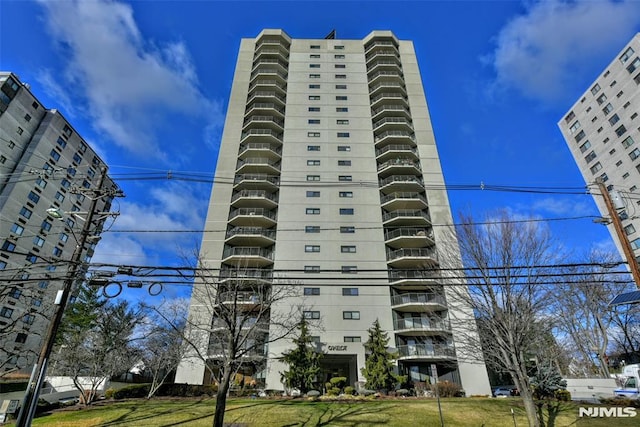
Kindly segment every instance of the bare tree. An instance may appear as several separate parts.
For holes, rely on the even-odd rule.
[[[589,261],[566,268],[554,290],[553,307],[557,313],[562,313],[556,319],[558,331],[573,358],[573,367],[579,367],[583,375],[598,375],[603,378],[610,377],[607,356],[614,318],[612,309],[608,305],[614,296],[624,291],[626,284],[616,282],[612,276],[611,266],[619,265],[619,257],[613,254],[594,251],[585,258]],[[576,368],[572,373],[576,374]]]
[[[467,347],[482,348],[487,363],[500,372],[509,373],[521,394],[530,427],[537,427],[541,425],[532,393],[528,368],[536,356],[543,357],[540,351],[548,330],[546,315],[549,298],[540,266],[557,263],[557,255],[549,233],[536,222],[517,221],[505,211],[501,211],[477,224],[471,215],[460,215],[460,225],[453,230],[457,235],[466,274],[467,287],[460,286],[451,288],[448,297],[452,305],[469,306],[475,312],[479,328],[479,334],[465,334],[465,330],[475,330],[475,325],[465,326],[465,322],[475,322],[467,318],[457,319],[457,332],[465,338],[456,344],[456,352]]]
[[[217,427],[223,426],[227,395],[234,375],[244,368],[253,366],[252,372],[257,374],[267,360],[266,348],[269,343],[285,338],[294,332],[301,314],[296,307],[290,307],[290,311],[272,310],[274,306],[282,307],[287,306],[285,300],[299,293],[298,287],[284,280],[279,283],[274,282],[271,270],[244,266],[224,266],[219,270],[210,268],[204,260],[200,257],[194,284],[184,338],[190,345],[190,351],[187,359],[194,359],[203,362],[210,375],[218,383],[218,388],[213,425]]]
[[[613,343],[612,353],[616,353],[619,358],[627,363],[636,363],[640,362],[640,305],[636,304],[616,306],[612,318],[612,345]]]

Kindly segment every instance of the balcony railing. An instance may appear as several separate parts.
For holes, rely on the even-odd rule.
[[[224,268],[220,270],[219,276],[221,280],[229,279],[246,280],[258,280],[271,281],[273,278],[273,270],[255,269],[249,269],[245,268],[237,269],[224,269]]]
[[[402,248],[404,249],[390,250],[387,251],[387,257],[389,261],[394,260],[400,258],[428,258],[432,259],[437,260],[437,253],[433,250],[422,248]]]
[[[259,103],[254,103],[249,105],[247,109],[247,113],[253,110],[259,110],[272,109],[284,114],[285,110],[285,109],[272,103],[263,103],[257,102]]]
[[[384,98],[401,99],[407,102],[407,98],[403,95],[399,93],[395,92],[384,92],[379,94],[372,98],[371,99],[371,104],[375,103],[379,100]]]
[[[282,133],[280,133],[270,129],[252,129],[250,130],[242,133],[241,138],[242,139],[243,139],[250,136],[271,136],[279,140],[280,141],[282,141]]]
[[[254,70],[257,67],[261,65],[269,65],[273,64],[278,65],[285,69],[289,68],[288,67],[288,63],[274,58],[262,58],[254,62],[253,65]]]
[[[424,186],[423,180],[420,177],[412,175],[392,175],[392,176],[379,180],[379,186],[382,187],[392,183],[415,183]]]
[[[401,112],[405,113],[410,114],[410,110],[406,107],[402,105],[387,105],[380,107],[372,111],[372,115],[374,116],[382,112]]]
[[[405,131],[395,130],[390,130],[382,133],[378,135],[376,135],[375,140],[377,142],[382,139],[388,137],[404,137],[409,138],[414,141],[415,141],[415,137],[413,133]]]
[[[391,77],[397,77],[402,79],[403,77],[402,73],[400,73],[396,71],[387,71],[383,70],[378,72],[377,72],[369,76],[369,80],[373,80],[378,77],[384,76]]]
[[[273,160],[268,158],[255,158],[251,157],[243,159],[237,161],[236,169],[240,169],[244,166],[250,165],[261,166],[268,166],[273,168],[279,170],[280,166],[280,161]]]
[[[250,143],[247,143],[240,145],[239,153],[241,154],[246,151],[251,150],[269,150],[273,152],[278,155],[281,155],[282,149],[278,147],[274,147],[269,143],[263,143],[254,142]]]
[[[427,237],[431,238],[431,232],[425,229],[415,228],[399,228],[393,230],[385,231],[385,240],[389,240],[394,239],[400,237]]]
[[[271,116],[266,116],[254,115],[256,116],[251,116],[245,119],[243,125],[244,126],[245,126],[250,123],[255,122],[265,122],[274,123],[280,127],[284,126],[284,120]]]
[[[414,192],[395,192],[387,195],[383,195],[381,198],[381,204],[384,204],[390,201],[401,199],[419,200],[427,204],[427,198],[421,194]]]
[[[413,210],[402,209],[398,210],[392,211],[383,214],[383,222],[396,218],[403,217],[423,218],[430,222],[430,217],[427,211],[421,210]]]
[[[397,330],[409,330],[407,329],[426,331],[451,331],[450,321],[443,319],[417,318],[407,318],[405,319],[397,319],[394,323],[394,329]]]
[[[408,166],[414,167],[419,170],[420,164],[418,161],[412,159],[396,158],[387,161],[378,165],[377,170],[380,171],[387,168],[391,167]]]
[[[410,270],[404,270],[401,269],[397,270],[389,270],[388,275],[390,282],[402,281],[400,280],[433,281],[438,280],[440,276],[433,272],[418,270],[408,269]]]
[[[248,105],[253,99],[258,98],[269,98],[274,97],[280,100],[284,103],[287,99],[285,97],[273,91],[256,91],[251,93],[247,101]]]
[[[259,247],[227,247],[223,252],[223,257],[226,258],[234,256],[253,257],[260,257],[265,258],[271,260],[273,259],[273,251],[271,250]]]
[[[264,190],[242,190],[233,195],[231,202],[235,202],[237,200],[241,198],[256,198],[267,199],[272,201],[276,203],[278,202],[278,198],[276,194],[267,192]]]
[[[276,75],[280,77],[285,80],[287,79],[287,74],[278,70],[274,68],[258,68],[251,73],[250,79],[252,80],[257,77],[261,75]]]
[[[391,297],[392,305],[413,304],[439,304],[445,306],[446,302],[445,298],[441,295],[429,293],[405,293],[397,295]]]
[[[455,357],[455,352],[454,348],[443,346],[424,344],[415,344],[413,345],[401,345],[397,347],[398,352],[400,357],[416,357],[439,358],[450,358]]]
[[[264,296],[256,292],[248,291],[240,291],[238,292],[223,292],[217,295],[218,303],[227,303],[225,304],[234,303],[248,303],[259,304],[265,299]]]
[[[271,219],[276,221],[276,212],[262,208],[241,208],[235,209],[230,211],[229,219],[232,219],[238,216],[263,216]]]
[[[374,129],[387,124],[394,124],[405,125],[411,127],[412,125],[411,121],[409,119],[402,117],[386,117],[372,124]]]
[[[378,84],[371,86],[369,91],[372,93],[382,88],[393,88],[400,89],[404,94],[405,90],[405,87],[403,83],[394,82],[388,81],[390,82],[382,82]]]
[[[275,86],[284,90],[286,90],[286,85],[282,83],[275,80],[265,80],[261,79],[253,82],[249,87],[249,91],[253,90],[255,87],[260,86]]]

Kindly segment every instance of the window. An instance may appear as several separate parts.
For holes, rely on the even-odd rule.
[[[41,306],[42,302],[42,300],[37,298],[33,298],[32,301],[32,305],[37,307]]]
[[[634,54],[634,50],[630,47],[620,56],[620,60],[623,64]]]
[[[46,220],[44,220],[41,225],[41,229],[45,231],[50,231],[52,224]]]
[[[24,333],[18,333],[15,339],[15,342],[18,343],[25,343],[27,339],[28,335]]]
[[[622,142],[623,147],[627,148],[632,145],[633,145],[634,141],[630,135],[629,137],[625,138]]]
[[[336,50],[344,50],[344,45],[335,45],[334,48]]]
[[[307,175],[306,178],[307,181],[320,181],[320,175]]]
[[[46,187],[47,183],[43,178],[38,178],[35,183],[36,183],[37,186],[44,189]]]
[[[16,246],[17,245],[7,240],[6,239],[2,246],[2,249],[3,251],[12,252],[15,250]]]
[[[575,114],[572,110],[565,118],[565,122],[568,123],[575,118]]]
[[[82,183],[82,187],[87,188],[87,189],[91,187],[91,183],[87,180],[84,180]]]
[[[29,114],[25,114],[26,115],[24,117],[25,121],[29,122],[31,120],[31,116]]]
[[[62,249],[58,248],[59,247],[54,247],[52,251],[52,255],[57,256],[57,257],[61,256],[63,252]]]
[[[309,74],[309,78],[320,78],[321,75],[319,74]]]
[[[618,114],[614,114],[613,116],[609,118],[609,122],[612,126],[620,120]]]
[[[607,98],[605,94],[603,94],[597,98],[597,102],[600,106],[604,101],[606,101]]]
[[[600,162],[595,163],[590,169],[591,173],[594,174],[598,172],[598,171],[602,169],[602,166]]]
[[[636,113],[633,113],[630,117],[631,120],[635,119],[638,115],[637,111]]]
[[[11,150],[12,149],[15,147],[15,143],[13,141],[9,141],[8,146]]]
[[[310,58],[320,58],[320,54],[310,54]]]
[[[67,218],[65,222],[66,224],[69,228],[73,228],[75,225],[75,221],[73,219],[69,218]]]
[[[61,186],[66,189],[68,189],[69,188],[71,184],[70,181],[65,178],[66,179],[62,179],[61,184]]]
[[[633,160],[638,159],[636,158],[640,157],[640,150],[639,148],[635,148],[634,150],[629,153],[629,157]]]
[[[341,253],[356,253],[356,246],[352,245],[342,245],[341,248]]]
[[[596,155],[594,151],[591,151],[585,158],[585,160],[587,163],[590,162],[596,158]]]
[[[609,142],[609,138],[608,137],[603,140],[603,144],[607,144],[605,143]]]
[[[320,151],[320,146],[318,145],[308,145],[307,147],[307,151]]]
[[[339,211],[340,215],[354,215],[354,209],[352,208],[340,208]]]
[[[305,319],[320,319],[320,312],[318,311],[303,311],[303,315]]]
[[[14,223],[11,228],[11,233],[13,233],[19,236],[23,234],[24,228],[18,224]]]
[[[349,120],[347,119],[337,119],[336,122],[337,125],[347,125],[349,124]]]
[[[304,272],[307,273],[311,273],[320,272],[320,266],[313,266],[308,265],[304,266]]]
[[[342,295],[345,296],[358,296],[359,294],[358,288],[342,288]]]
[[[319,84],[310,84],[308,85],[309,89],[320,89],[321,87],[321,85]]]
[[[310,45],[310,49],[320,49],[320,45]]]
[[[582,154],[583,153],[588,150],[591,146],[590,142],[588,140],[580,146],[580,150]]]
[[[32,108],[37,109],[38,109],[39,105],[38,103],[34,101],[32,104]]]
[[[68,235],[66,233],[62,232],[59,236],[59,240],[63,242],[67,242],[68,240]]]
[[[614,149],[610,150],[609,153],[611,155],[613,155],[616,151],[615,147]]]
[[[633,61],[627,68],[627,70],[629,73],[633,73],[639,66],[640,68],[640,57],[638,57],[633,60]]]
[[[32,213],[32,211],[25,207],[22,207],[20,211],[20,215],[28,219],[31,217]]]
[[[0,309],[0,317],[9,318],[11,318],[12,315],[14,310],[8,307],[2,307],[2,309]]]
[[[601,127],[597,129],[598,134],[599,133],[603,131],[603,127]]]
[[[320,226],[305,226],[305,233],[320,233]]]
[[[36,246],[41,247],[44,245],[45,241],[42,237],[38,236],[35,236],[33,240],[33,244]]]
[[[38,203],[40,199],[40,196],[32,191],[28,194],[28,199],[33,202],[36,203]]]
[[[20,127],[18,127],[17,130],[17,134],[22,135],[23,133],[23,129]]]
[[[342,266],[341,269],[341,273],[346,274],[353,274],[357,273],[357,266]]]
[[[336,112],[349,112],[348,107],[336,107]]]
[[[337,79],[346,79],[347,75],[345,74],[335,74],[334,78],[335,77]]]
[[[617,80],[616,82],[615,80],[611,82],[609,86],[612,87],[613,87],[617,84]],[[608,70],[607,73],[609,73]]]
[[[344,64],[335,64],[335,68],[338,69],[345,69],[346,67],[346,65]]]
[[[320,107],[308,107],[308,111],[311,112],[320,112]]]
[[[349,191],[343,191],[339,192],[339,197],[342,198],[352,198],[353,196],[353,192]]]
[[[338,178],[338,180],[343,182],[348,181],[352,181],[352,176],[350,175],[339,175]]]
[[[359,336],[344,336],[344,342],[361,342],[361,337]]]
[[[308,124],[320,124],[320,119],[308,119]]]
[[[304,294],[305,296],[314,295],[320,295],[320,288],[315,287],[313,288],[304,287]]]
[[[305,213],[308,215],[319,215],[320,213],[320,208],[306,208]]]
[[[310,100],[320,100],[320,96],[318,95],[311,95],[307,98]]]
[[[622,160],[620,160],[616,162],[616,167],[618,167],[622,165],[623,164]]]
[[[340,233],[355,233],[355,227],[353,226],[341,226],[340,229]]]
[[[640,248],[640,238],[638,238],[631,242],[630,241],[631,246],[634,250]]]
[[[50,153],[50,157],[55,161],[58,161],[60,158],[60,153],[59,153],[54,149],[52,149]]]
[[[609,103],[603,108],[602,112],[603,111],[605,115],[609,114],[612,110],[613,112],[613,107],[611,103]]]
[[[307,160],[307,166],[320,166],[320,160]]]
[[[345,101],[349,98],[348,97],[343,95],[344,96],[336,96],[336,100],[339,101]]]
[[[338,166],[351,166],[351,160],[338,160]]]
[[[575,138],[576,142],[580,142],[586,135],[584,131],[585,130],[581,130],[576,136]]]
[[[623,135],[626,131],[626,129],[624,125],[622,125],[616,129],[615,132],[617,136],[619,136]]]
[[[345,55],[343,54],[335,54],[334,57],[334,59],[344,59],[345,57]]]
[[[629,177],[629,173],[624,173],[626,174],[623,174],[622,178],[625,179],[627,179]]]
[[[82,157],[77,153],[75,153],[73,157],[73,162],[77,163],[77,164],[81,163],[82,159]]]
[[[320,132],[308,132],[307,136],[310,137],[320,137]]]
[[[8,296],[15,299],[19,299],[22,294],[22,292],[20,289],[16,288],[12,288],[10,292],[9,291]]]
[[[307,191],[306,193],[306,197],[320,197],[320,191]]]
[[[348,132],[338,132],[337,135],[338,138],[346,138],[350,137],[350,133]]]
[[[358,311],[343,311],[343,319],[346,320],[359,320],[360,318],[360,312]]]
[[[67,138],[71,136],[72,132],[71,128],[67,125],[65,124],[62,131],[63,133]]]
[[[351,147],[349,146],[339,145],[341,146],[337,146],[337,151],[342,152],[347,152],[351,151]]]
[[[65,198],[65,196],[60,192],[56,192],[55,197],[56,200],[60,202],[63,202]]]
[[[67,143],[62,137],[58,137],[57,142],[57,143],[60,147],[65,148],[67,144]]]
[[[591,89],[591,93],[594,95],[601,89],[600,85],[596,83]]]
[[[318,63],[314,64],[309,64],[309,67],[312,68],[320,68],[320,64],[316,64]]]
[[[342,90],[347,89],[347,85],[343,84],[337,84],[336,86],[335,84],[335,89]]]
[[[31,324],[35,321],[35,315],[31,314],[26,314],[22,319],[24,323]]]

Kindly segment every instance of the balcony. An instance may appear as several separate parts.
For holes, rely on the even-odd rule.
[[[262,68],[269,68],[273,69],[274,68],[281,72],[286,73],[288,69],[288,62],[280,60],[276,58],[261,57],[253,62],[252,71],[255,71]]]
[[[415,344],[411,345],[403,345],[396,347],[399,354],[399,360],[419,360],[432,361],[446,359],[455,359],[456,356],[454,348],[446,346],[441,346],[429,344]]]
[[[264,319],[258,321],[258,319],[241,316],[238,321],[242,321],[242,323],[235,326],[244,330],[253,329],[249,333],[250,335],[254,333],[261,336],[263,332],[267,332],[269,329],[269,322],[265,314]],[[212,322],[212,330],[221,329],[228,329],[229,327],[226,322],[217,319]]]
[[[424,184],[422,178],[414,175],[393,175],[379,180],[379,186],[381,191],[385,194],[407,192],[424,192]]]
[[[399,57],[395,55],[384,54],[380,55],[375,54],[370,57],[367,61],[367,73],[374,73],[381,70],[391,70],[401,72],[402,70]]]
[[[423,248],[432,246],[435,244],[433,237],[432,232],[424,228],[400,228],[396,229],[385,231],[385,242],[387,246],[393,249],[410,248]]]
[[[395,250],[387,249],[387,255],[388,265],[394,268],[430,268],[434,267],[438,264],[436,251],[432,249],[420,248],[403,248]]]
[[[277,190],[279,185],[279,175],[257,174],[241,174],[234,177],[234,190],[251,189],[258,189],[273,192]]]
[[[400,145],[404,144],[415,145],[415,136],[412,131],[400,130],[389,130],[375,135],[374,141],[376,148],[380,149],[390,144]]]
[[[269,158],[275,161],[281,159],[282,149],[278,146],[273,145],[269,143],[250,142],[246,144],[241,145],[239,149],[239,153],[238,157],[241,159],[252,157]]]
[[[413,133],[413,128],[411,120],[407,118],[403,117],[385,117],[373,123],[373,129],[376,133],[380,132],[391,131],[407,131]]]
[[[221,283],[232,283],[241,287],[244,284],[250,285],[257,284],[262,284],[267,285],[271,283],[273,279],[273,271],[270,269],[253,269],[241,268],[237,269],[233,268],[231,269],[223,267],[220,271],[219,276]]]
[[[243,127],[243,132],[246,132],[251,129],[270,129],[280,133],[283,131],[284,124],[284,120],[280,118],[272,116],[253,115],[248,117],[244,120]]]
[[[426,227],[431,225],[429,213],[425,210],[420,210],[401,209],[383,213],[383,225],[388,228],[389,227]]]
[[[418,317],[414,318],[397,319],[394,323],[394,329],[397,334],[420,335],[437,335],[449,333],[451,332],[450,322],[445,319],[422,317]]]
[[[254,291],[231,291],[229,292],[222,292],[217,295],[217,299],[216,303],[221,305],[225,305],[234,304],[246,306],[248,308],[252,308],[260,305],[265,299],[264,295]]]
[[[391,297],[391,304],[393,309],[399,312],[425,312],[446,310],[446,300],[442,295],[420,292],[422,293],[406,293],[395,295]]]
[[[253,102],[247,106],[246,110],[245,115],[253,114],[262,115],[267,115],[271,114],[279,117],[284,119],[285,109],[282,105],[276,105],[275,103],[263,102]]]
[[[245,145],[252,142],[257,143],[264,143],[280,145],[282,144],[282,138],[283,134],[272,129],[251,129],[241,134],[241,145]]]
[[[380,93],[385,92],[396,92],[405,96],[407,95],[406,90],[403,83],[397,82],[381,82],[370,86],[369,91],[370,97],[374,97]]]
[[[365,55],[369,56],[373,52],[392,52],[398,54],[396,42],[389,40],[375,40],[368,44],[365,48]]]
[[[386,104],[373,109],[372,110],[372,119],[375,121],[385,117],[397,117],[402,116],[410,120],[411,116],[410,111],[406,105],[398,104]]]
[[[245,267],[249,268],[264,267],[273,264],[273,252],[272,250],[259,247],[226,247],[223,252],[223,256],[222,263],[244,268]]]
[[[426,197],[422,194],[415,192],[395,192],[381,196],[381,207],[386,211],[392,211],[400,209],[425,209],[429,206]]]
[[[285,85],[288,77],[286,72],[281,71],[283,68],[271,68],[261,67],[256,69],[251,73],[250,78],[250,83],[251,85],[257,78],[274,79]]]
[[[265,79],[261,78],[253,81],[249,87],[249,92],[253,91],[254,89],[259,88],[264,91],[273,91],[278,92],[282,95],[286,95],[286,85],[280,81],[273,79]]]
[[[385,82],[396,82],[404,85],[404,78],[402,72],[394,70],[381,70],[369,74],[368,78],[368,82],[370,85],[373,84]]]
[[[422,173],[419,161],[409,158],[396,157],[378,165],[378,175],[381,179],[391,175],[421,175]]]
[[[258,158],[251,157],[239,160],[238,161],[236,167],[236,173],[241,174],[253,173],[260,174],[262,173],[267,174],[278,174],[280,171],[280,162],[266,158]]]
[[[268,192],[264,190],[245,190],[247,189],[232,194],[231,205],[236,208],[256,208],[273,209],[277,207],[278,203],[278,197],[276,193]]]
[[[263,359],[267,357],[266,349],[262,348],[255,348],[243,353],[242,352],[240,359],[248,362]],[[222,360],[226,359],[229,355],[220,347],[211,347],[208,351],[207,359],[216,360],[220,359]],[[268,324],[266,328],[263,325],[262,328],[264,330],[268,329]]]
[[[276,232],[274,229],[269,229],[258,227],[234,227],[227,231],[225,243],[234,246],[252,246],[267,247],[275,244]]]
[[[229,217],[229,223],[234,226],[247,227],[257,227],[268,228],[273,227],[276,223],[276,213],[273,211],[261,208],[240,208],[231,210]]]
[[[255,49],[254,60],[271,58],[276,59],[282,62],[288,63],[289,59],[289,49],[285,45],[278,43],[262,43],[257,45]]]
[[[284,108],[286,101],[286,97],[275,91],[271,91],[257,90],[256,91],[250,92],[247,100],[247,104],[250,104],[254,102],[265,103],[274,103],[280,107]]]
[[[407,97],[399,93],[393,92],[384,92],[378,94],[370,99],[371,107],[375,109],[383,105],[387,105],[402,104],[408,106],[408,102]]]
[[[391,286],[405,290],[423,290],[427,287],[438,286],[439,274],[432,271],[425,271],[420,269],[398,270],[391,269],[388,273],[388,278]]]

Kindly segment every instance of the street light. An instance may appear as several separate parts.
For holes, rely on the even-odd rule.
[[[65,280],[62,289],[58,291],[55,300],[55,310],[47,332],[43,340],[43,344],[37,362],[34,366],[30,380],[28,384],[16,423],[16,427],[29,427],[34,417],[41,388],[45,378],[48,363],[53,347],[56,335],[60,325],[69,296],[79,273],[82,262],[82,255],[85,244],[89,241],[94,215],[101,215],[116,216],[116,213],[95,212],[106,175],[106,168],[102,167],[100,178],[95,191],[97,196],[91,199],[91,203],[87,212],[83,212],[87,219],[79,217],[80,211],[68,213],[82,219],[84,222],[80,237],[75,239],[77,244],[70,260]],[[56,208],[51,208],[46,211],[52,218],[63,219],[65,213]]]

